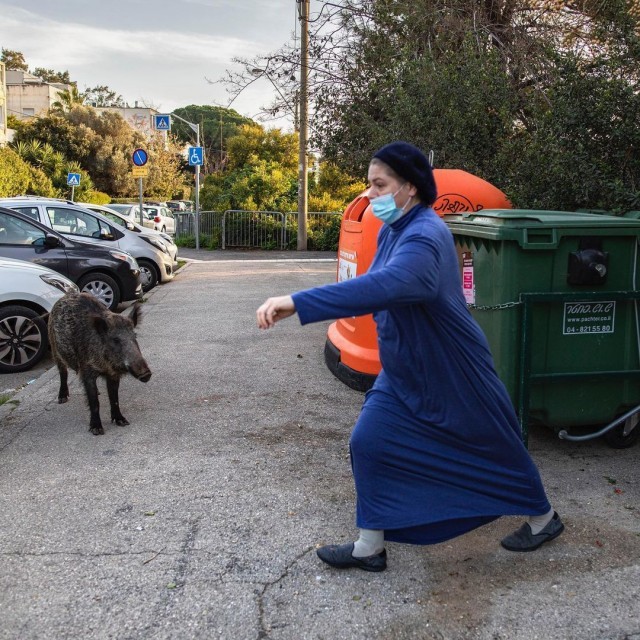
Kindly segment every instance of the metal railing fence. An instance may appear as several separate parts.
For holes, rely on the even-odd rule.
[[[214,211],[201,211],[199,220],[200,244],[203,248],[219,249],[236,248],[253,248],[283,250],[296,249],[298,216],[296,212],[227,210],[222,212]],[[309,212],[307,222],[308,250],[337,250],[342,212]],[[176,240],[195,238],[195,227],[194,212],[175,212],[176,228]]]

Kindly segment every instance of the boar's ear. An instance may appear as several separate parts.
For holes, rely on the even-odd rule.
[[[102,335],[108,333],[108,324],[104,317],[97,315],[91,315],[89,318],[91,324],[97,333]]]
[[[130,308],[130,318],[132,321],[135,328],[141,321],[142,317],[141,304],[137,302]]]

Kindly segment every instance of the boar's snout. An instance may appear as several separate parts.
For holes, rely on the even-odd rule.
[[[142,361],[135,363],[126,367],[131,375],[132,375],[137,379],[145,383],[148,382],[151,377],[152,373],[148,366],[146,362],[142,358]]]
[[[139,374],[134,374],[136,378],[144,383],[147,383],[150,379],[152,375],[152,373],[148,370]]]

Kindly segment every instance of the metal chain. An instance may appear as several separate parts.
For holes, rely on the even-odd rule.
[[[469,309],[481,311],[498,310],[506,309],[516,307],[524,303],[521,301],[517,301],[513,302],[509,302],[491,306],[487,306],[471,304],[466,304]]]

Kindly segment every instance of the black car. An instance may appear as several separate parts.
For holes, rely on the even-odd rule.
[[[0,256],[29,261],[52,269],[68,277],[83,291],[93,294],[111,310],[115,309],[119,303],[136,299],[142,295],[142,287],[140,281],[140,270],[134,258],[124,251],[104,248],[97,245],[69,239],[30,218],[12,210],[0,206]]]

